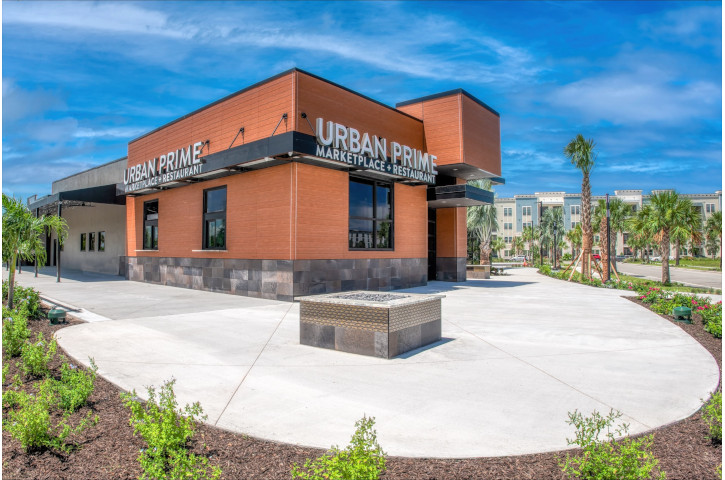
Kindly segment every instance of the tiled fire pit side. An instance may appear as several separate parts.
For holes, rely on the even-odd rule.
[[[441,296],[409,294],[382,294],[378,292],[352,292],[304,297],[300,299],[300,344],[384,358],[392,358],[413,349],[435,342],[441,338]],[[377,302],[376,298],[384,299]]]

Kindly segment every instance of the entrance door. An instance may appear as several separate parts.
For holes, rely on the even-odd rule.
[[[436,280],[436,210],[432,208],[428,208],[428,281]]]

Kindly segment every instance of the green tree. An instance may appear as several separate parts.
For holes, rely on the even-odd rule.
[[[632,214],[631,207],[619,198],[611,198],[609,207],[610,213],[610,229],[609,242],[613,256],[610,260],[616,271],[616,262],[617,238],[619,233],[624,233],[628,228]],[[594,230],[600,234],[600,237],[605,234],[606,224],[606,200],[599,199],[594,211],[593,226]]]
[[[575,227],[567,232],[565,237],[569,242],[572,249],[572,255],[574,261],[579,253],[582,243],[582,231],[581,224],[577,223]]]
[[[497,216],[495,206],[492,204],[488,205],[479,205],[467,208],[467,229],[480,241],[480,265],[490,264],[491,244],[492,235],[497,226]],[[467,183],[471,186],[485,190],[491,191],[491,180],[472,180]]]
[[[543,213],[541,222],[542,236],[542,240],[547,247],[549,254],[552,259],[558,243],[565,235],[563,209],[560,207],[554,207],[552,208],[547,208]],[[553,268],[557,268],[555,264]]]
[[[498,238],[494,238],[491,242],[491,246],[492,252],[495,252],[497,257],[501,257],[500,252],[500,250],[504,249],[506,244],[505,245],[504,239],[496,237]]]
[[[651,234],[654,241],[658,243],[660,248],[660,253],[662,257],[662,276],[661,281],[666,284],[670,282],[669,262],[670,248],[670,243],[673,231],[679,226],[686,225],[688,216],[690,215],[691,203],[682,201],[677,193],[670,190],[653,193],[650,198],[648,213],[643,227]]]
[[[702,215],[695,207],[690,199],[680,198],[678,208],[682,210],[682,215],[677,218],[678,222],[673,226],[672,233],[672,239],[675,243],[675,265],[679,267],[681,245],[685,244],[689,241],[700,244],[702,240],[702,233],[701,229],[702,221]]]
[[[64,219],[56,216],[44,216],[36,218],[20,200],[3,194],[2,199],[3,214],[2,219],[2,240],[3,244],[2,253],[3,261],[7,261],[9,266],[8,287],[8,307],[13,308],[15,269],[18,258],[28,260],[34,260],[40,263],[45,263],[45,250],[42,238],[47,230],[56,233],[61,243],[67,232],[67,225]]]
[[[526,248],[528,251],[531,259],[533,259],[533,253],[534,241],[536,237],[535,227],[532,225],[524,226],[521,237],[526,244]]]
[[[708,218],[705,229],[707,238],[713,241],[717,239],[717,248],[720,252],[720,267],[722,270],[722,211],[715,212]]]
[[[522,254],[525,248],[525,243],[521,236],[516,236],[514,240],[512,245],[516,256],[517,255]]]
[[[630,232],[630,237],[627,243],[634,249],[635,257],[636,257],[637,252],[641,252],[641,258],[644,262],[645,257],[649,258],[649,249],[653,241],[651,232],[647,229],[647,219],[650,215],[651,208],[649,204],[645,204],[640,211],[639,211],[628,220],[628,229]]]
[[[595,144],[592,139],[587,140],[579,133],[564,149],[564,154],[577,169],[581,170],[583,176],[582,181],[581,206],[582,222],[582,248],[584,252],[582,266],[582,270],[588,278],[591,278],[591,252],[593,241],[593,234],[591,222],[591,189],[589,176],[594,167],[597,155],[594,151]]]

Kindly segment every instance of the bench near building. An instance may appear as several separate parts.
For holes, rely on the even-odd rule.
[[[430,279],[461,281],[466,277],[466,206],[493,203],[493,194],[466,185],[466,179],[488,178],[501,184],[499,113],[461,89],[388,106],[299,69],[292,69],[221,99],[129,142],[128,157],[55,183],[52,195],[28,203],[37,213],[62,213],[71,230],[60,255],[64,268],[122,274],[131,280],[283,300],[306,295],[351,290],[387,290],[423,285]],[[51,251],[56,239],[48,239]],[[48,257],[55,263],[57,251]]]

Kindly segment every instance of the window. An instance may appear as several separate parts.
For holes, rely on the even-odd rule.
[[[629,233],[623,233],[623,244],[627,244],[627,243],[629,239]]]
[[[502,210],[504,210],[504,216],[513,216],[513,208],[511,207],[506,207]]]
[[[600,241],[600,237],[598,234],[594,236],[594,242],[598,243]]]
[[[522,209],[522,216],[531,216],[532,214],[532,207],[530,206],[523,206]]]
[[[143,249],[158,249],[158,200],[144,202],[144,226]]]
[[[505,236],[504,238],[504,242],[507,244],[513,243],[512,242],[513,237],[509,236]]]
[[[575,229],[576,227],[580,222],[576,221],[572,221],[571,224],[571,229]]]
[[[513,230],[513,223],[509,223],[504,223],[504,230]]]
[[[392,184],[350,178],[349,185],[349,249],[393,249],[393,209]]]
[[[523,228],[530,227],[532,227],[533,223],[531,222],[523,222]]]
[[[105,250],[105,231],[101,231],[99,232],[98,233],[98,251],[100,252],[104,252]]]
[[[81,251],[85,251],[86,249],[86,235],[85,233],[81,233],[80,236],[80,249]]]
[[[571,210],[571,214],[572,216],[576,215],[580,215],[580,205],[572,205],[570,206]]]
[[[94,232],[90,232],[88,235],[88,250],[90,251],[94,251],[95,249],[95,234]]]
[[[715,204],[708,203],[707,205],[706,203],[706,213],[714,213],[715,211]]]
[[[203,249],[225,249],[226,245],[225,243],[226,233],[225,229],[226,221],[226,194],[227,190],[225,186],[204,191],[203,237]]]

